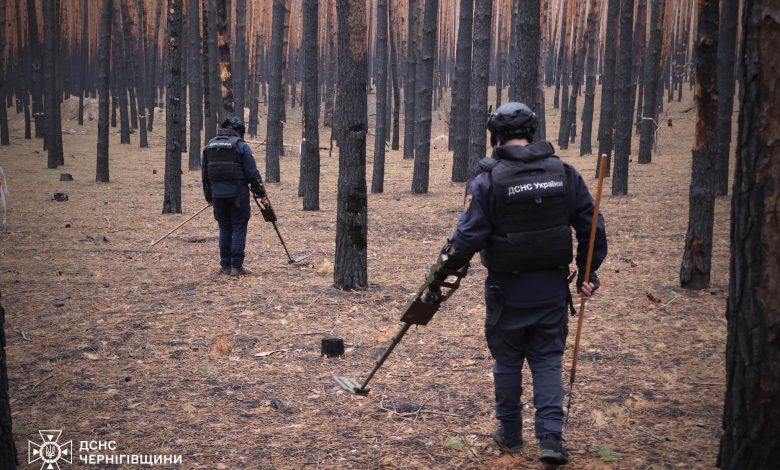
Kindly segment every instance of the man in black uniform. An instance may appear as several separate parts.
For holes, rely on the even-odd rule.
[[[245,128],[243,123],[238,117],[230,117],[223,122],[216,137],[210,140],[203,151],[202,166],[202,178],[204,194],[207,202],[213,206],[215,218],[218,222],[220,233],[219,241],[221,273],[237,276],[251,273],[243,266],[248,222],[251,215],[248,184],[255,197],[265,200],[266,193],[251,150],[243,139]]]
[[[577,291],[588,298],[600,285],[595,273],[607,254],[607,243],[603,219],[599,218],[590,282],[582,280],[594,208],[593,199],[581,175],[558,158],[548,141],[532,142],[538,123],[535,113],[524,104],[513,102],[500,106],[488,121],[494,155],[479,162],[482,172],[471,181],[467,190],[464,212],[459,221],[455,233],[441,251],[447,258],[441,271],[460,268],[478,251],[488,271],[485,287],[486,311],[485,332],[488,346],[495,361],[494,370],[496,415],[500,425],[493,439],[504,452],[515,453],[522,451],[522,365],[527,360],[533,376],[533,399],[536,410],[535,435],[540,440],[541,460],[553,464],[568,463],[568,453],[562,443],[563,408],[562,359],[568,332],[568,313],[572,302],[568,285],[569,265],[573,259],[572,226],[577,236]]]

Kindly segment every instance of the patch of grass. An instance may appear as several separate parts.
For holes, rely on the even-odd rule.
[[[459,451],[463,449],[464,445],[464,444],[460,439],[456,438],[450,438],[445,442],[444,447],[448,448],[449,449]]]
[[[611,445],[604,445],[598,450],[598,455],[603,461],[608,462],[614,462],[618,461],[622,459],[622,457],[614,453],[613,446]]]
[[[207,378],[212,379],[216,377],[216,372],[212,369],[210,368],[208,364],[204,363],[201,363],[198,368],[198,372],[203,376]]]

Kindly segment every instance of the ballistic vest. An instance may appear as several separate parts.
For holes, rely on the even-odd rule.
[[[515,273],[559,269],[565,269],[573,259],[573,247],[570,223],[570,214],[575,204],[575,189],[567,177],[563,162],[556,155],[538,156],[532,155],[528,158],[513,158],[485,159],[480,163],[484,171],[491,171],[494,202],[493,208],[494,231],[481,255],[482,264],[492,272],[501,273]]]
[[[237,135],[225,133],[225,135],[218,135],[209,141],[204,150],[208,162],[207,166],[209,181],[232,181],[238,183],[242,183],[246,182],[246,178],[243,167],[241,154],[237,149],[237,143],[243,140]]]

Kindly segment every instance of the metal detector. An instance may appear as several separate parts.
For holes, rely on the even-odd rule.
[[[432,268],[425,281],[413,299],[409,301],[403,311],[400,319],[404,324],[393,338],[390,345],[376,363],[374,367],[362,383],[350,378],[336,376],[332,377],[340,387],[351,393],[364,396],[368,394],[370,390],[367,385],[401,340],[412,325],[426,325],[440,308],[440,304],[447,299],[459,288],[461,279],[467,275],[469,264],[455,270],[445,270],[446,278],[439,279],[441,270]],[[443,265],[442,257],[448,255],[441,255],[436,266]],[[443,293],[442,288],[447,289]],[[452,277],[452,281],[447,280]]]
[[[267,196],[263,198],[259,198],[253,195],[253,197],[255,202],[259,208],[264,220],[271,223],[280,241],[288,259],[288,264],[293,264],[301,261],[307,258],[310,255],[302,255],[292,258],[280,232],[277,225],[277,217]]]

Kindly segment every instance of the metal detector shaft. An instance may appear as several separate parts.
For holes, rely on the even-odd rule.
[[[208,204],[199,210],[194,214],[171,230],[162,237],[152,243],[151,246],[155,245],[169,236],[184,225],[193,219],[210,206],[210,204]]]
[[[291,256],[286,245],[280,232],[275,221],[273,222],[272,223],[273,227],[282,245],[287,257],[288,257],[288,263],[292,263],[295,262]]]
[[[404,324],[395,336],[394,336],[390,345],[379,359],[375,366],[361,385],[361,390],[365,390],[368,384],[375,374],[383,364],[395,348],[412,325],[412,323],[404,323]]]
[[[590,278],[595,241],[598,224],[599,212],[607,160],[606,155],[603,155],[600,162],[599,177],[593,215],[584,275],[583,282],[589,282]],[[571,406],[577,366],[581,335],[584,322],[584,317],[586,300],[584,296],[581,296],[578,317],[577,328],[573,353],[572,366],[570,376],[569,399],[568,398],[566,421],[567,422],[570,415]]]

